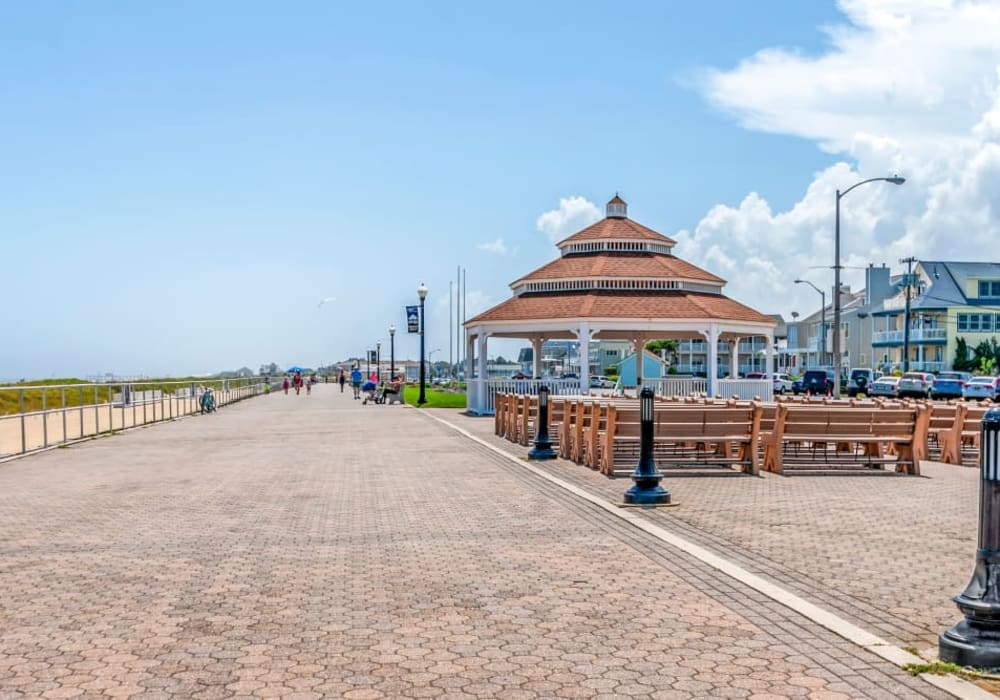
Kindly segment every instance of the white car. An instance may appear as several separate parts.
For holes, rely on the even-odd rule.
[[[791,380],[787,374],[780,373],[776,373],[773,378],[773,390],[775,394],[783,394],[787,392],[792,392],[793,388],[793,380]]]
[[[965,400],[980,400],[984,399],[997,401],[1000,396],[1000,380],[996,377],[973,377],[962,387],[962,395]]]
[[[877,379],[871,384],[869,394],[871,396],[880,396],[897,397],[897,386],[899,382],[899,377],[891,376],[884,376]]]

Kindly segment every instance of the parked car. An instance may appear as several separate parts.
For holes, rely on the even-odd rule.
[[[962,396],[967,400],[980,400],[987,399],[995,401],[1000,401],[1000,378],[996,377],[972,377],[963,388]]]
[[[897,397],[897,389],[900,378],[893,376],[882,376],[871,383],[868,395],[870,396]]]
[[[802,378],[803,387],[803,391],[813,395],[824,395],[833,392],[834,382],[834,374],[833,370],[816,369],[810,369],[805,372]]]
[[[592,375],[589,380],[591,388],[599,388],[603,389],[608,388],[615,388],[616,382],[603,375]]]
[[[939,399],[962,398],[964,385],[973,377],[969,372],[950,371],[944,371],[937,374],[932,384],[930,391],[930,397],[933,399]]]
[[[846,385],[848,396],[854,397],[860,394],[870,395],[870,386],[879,378],[880,374],[874,370],[866,368],[852,368]]]
[[[897,386],[897,395],[900,397],[927,398],[934,380],[934,375],[923,372],[907,372],[902,375]]]
[[[793,382],[787,374],[779,373],[775,373],[773,380],[773,390],[775,394],[781,394],[794,391]]]

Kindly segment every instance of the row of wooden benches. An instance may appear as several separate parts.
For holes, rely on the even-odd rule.
[[[654,448],[657,462],[666,466],[736,467],[755,475],[761,468],[781,474],[789,462],[799,466],[861,466],[867,469],[890,464],[903,473],[919,473],[919,460],[926,457],[931,412],[924,406],[867,405],[837,406],[704,400],[697,403],[656,401],[654,415]],[[561,456],[610,474],[627,472],[634,468],[639,448],[639,410],[638,401],[587,397],[550,397],[549,432]],[[533,439],[537,414],[537,399],[531,395],[498,395],[495,428],[497,434],[526,446]]]

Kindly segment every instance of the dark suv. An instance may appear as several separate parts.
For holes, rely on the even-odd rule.
[[[814,369],[805,371],[802,380],[802,385],[803,391],[813,395],[817,394],[824,395],[828,393],[832,394],[834,386],[834,374],[833,370]]]

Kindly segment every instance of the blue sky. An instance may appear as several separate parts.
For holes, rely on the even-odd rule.
[[[570,197],[599,207],[617,190],[630,202],[630,216],[681,241],[680,254],[730,280],[729,294],[766,312],[811,311],[815,303],[790,281],[825,261],[833,184],[907,168],[911,145],[947,128],[966,138],[988,116],[996,80],[996,45],[986,30],[974,65],[958,77],[982,91],[961,116],[934,113],[921,94],[948,98],[947,88],[885,76],[894,89],[868,101],[813,89],[835,72],[845,84],[879,82],[866,74],[857,44],[880,47],[899,35],[898,16],[908,16],[915,40],[933,41],[941,18],[928,15],[927,2],[895,0],[888,20],[863,0],[796,3],[775,1],[690,3],[330,3],[326,2],[8,3],[0,7],[0,246],[7,285],[0,318],[0,378],[45,377],[107,372],[181,375],[265,363],[316,365],[359,354],[405,322],[403,312],[421,281],[429,286],[428,347],[448,350],[447,288],[458,264],[467,268],[470,312],[506,298],[508,283],[557,254],[537,219]],[[952,162],[947,175],[894,199],[878,192],[859,198],[857,262],[898,251],[926,252],[913,244],[912,223],[931,210],[932,186],[961,185],[962,162]],[[396,357],[417,357],[416,337],[399,332]],[[967,184],[958,192],[990,206],[996,192]],[[968,160],[990,152],[993,135],[981,135]],[[776,249],[746,251],[761,235],[781,241]],[[942,43],[960,53],[963,26]],[[774,86],[801,85],[791,97]]]

